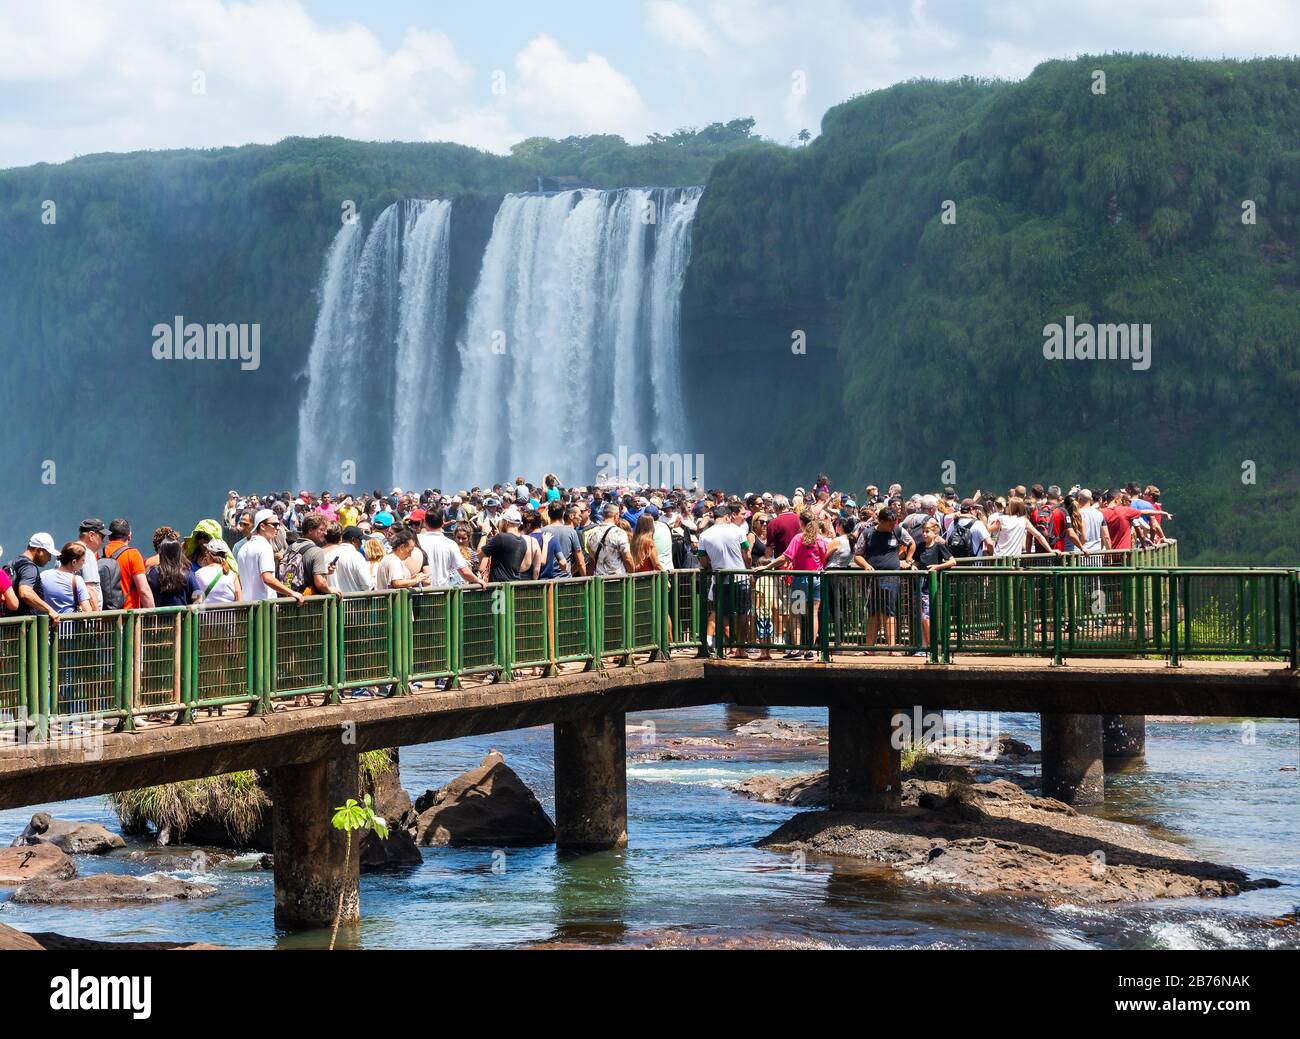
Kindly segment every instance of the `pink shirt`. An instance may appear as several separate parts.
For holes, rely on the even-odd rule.
[[[824,568],[828,553],[829,543],[825,537],[818,536],[811,545],[805,545],[802,534],[794,538],[786,549],[784,556],[792,560],[794,570],[818,571]]]

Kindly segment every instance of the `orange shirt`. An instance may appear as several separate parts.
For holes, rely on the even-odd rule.
[[[121,574],[121,580],[124,597],[124,609],[140,609],[140,595],[134,579],[136,575],[145,573],[144,559],[137,549],[129,547],[116,558]],[[120,540],[107,542],[103,547],[103,557],[109,558],[127,543]]]

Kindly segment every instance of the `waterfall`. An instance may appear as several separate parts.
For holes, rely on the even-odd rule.
[[[397,377],[395,381],[392,481],[405,487],[428,485],[438,462],[429,444],[441,444],[442,431],[430,426],[434,415],[441,419],[441,408],[435,406],[441,395],[441,352],[446,330],[451,201],[409,201],[399,283],[399,314],[396,349]]]
[[[702,188],[594,190],[506,196],[499,208],[457,348],[462,366],[442,473],[443,486],[467,486],[521,473],[535,480],[552,469],[570,482],[591,480],[600,453],[680,451],[684,425],[678,370],[678,324],[680,291],[689,255],[690,226]]]
[[[307,367],[308,389],[299,413],[298,479],[301,486],[341,488],[351,479],[366,488],[395,482],[407,488],[470,486],[522,473],[534,480],[553,470],[570,483],[591,481],[599,454],[684,452],[685,415],[681,400],[679,357],[680,296],[690,251],[690,228],[703,188],[645,188],[506,195],[498,208],[463,319],[448,313],[452,202],[411,198],[383,209],[367,232],[359,219],[340,228],[326,255],[319,291],[320,305]]]
[[[320,292],[320,307],[308,360],[308,390],[300,411],[297,466],[299,483],[313,489],[344,486],[348,473],[368,487],[393,477],[414,481],[421,442],[423,405],[436,395],[446,318],[450,201],[410,199],[386,207],[365,235],[359,219],[342,226],[327,254]]]

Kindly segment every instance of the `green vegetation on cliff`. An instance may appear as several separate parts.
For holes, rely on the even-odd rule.
[[[1023,82],[912,82],[857,98],[827,112],[819,139],[806,149],[753,148],[721,160],[700,206],[684,308],[688,319],[754,315],[787,330],[818,309],[836,313],[834,344],[809,342],[809,363],[837,366],[842,396],[810,400],[808,414],[754,453],[767,478],[806,482],[819,466],[856,485],[900,478],[912,488],[938,486],[943,460],[953,459],[963,491],[1041,480],[1108,485],[1133,478],[1161,483],[1191,558],[1295,563],[1300,467],[1295,458],[1300,396],[1300,271],[1296,228],[1300,218],[1300,61],[1200,62],[1113,55],[1045,63]],[[1043,327],[1071,316],[1082,322],[1151,324],[1152,353],[1149,371],[1118,361],[1050,361],[1043,357]],[[1256,463],[1257,484],[1242,484],[1245,461]],[[788,330],[763,348],[788,351]],[[1092,91],[1096,68],[1106,74],[1105,94]],[[955,203],[955,223],[941,219],[946,200]],[[1242,222],[1245,202],[1253,203],[1255,223]]]

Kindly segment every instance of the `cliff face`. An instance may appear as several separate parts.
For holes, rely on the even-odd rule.
[[[937,486],[948,460],[963,491],[1037,481],[1108,486],[1131,479],[1160,483],[1177,518],[1173,526],[1206,559],[1282,562],[1300,513],[1293,499],[1300,475],[1293,451],[1300,394],[1300,267],[1297,263],[1300,181],[1300,61],[1196,62],[1138,56],[1104,56],[1044,64],[1022,83],[908,83],[847,102],[826,114],[822,136],[806,149],[748,148],[719,162],[700,206],[683,306],[688,368],[711,375],[735,374],[749,418],[742,452],[776,464],[785,482],[806,482],[821,467],[852,487],[900,479],[910,488]],[[1084,359],[1125,330],[1150,346],[1148,356],[1098,360],[1045,357],[1045,331],[1054,324],[1075,334]],[[806,356],[790,356],[790,335],[813,324]],[[726,447],[719,447],[718,470],[734,465]]]

